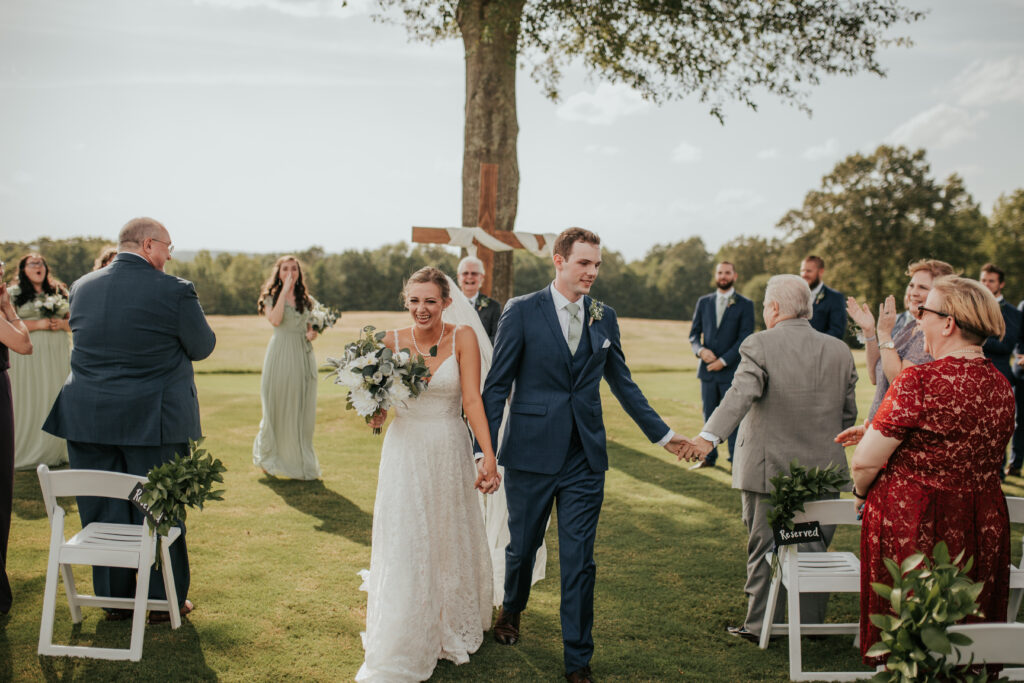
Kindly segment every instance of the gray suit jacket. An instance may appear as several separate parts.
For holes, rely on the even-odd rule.
[[[771,477],[788,472],[790,462],[795,459],[805,466],[827,466],[830,462],[847,468],[844,448],[832,440],[840,431],[854,424],[857,414],[855,391],[857,376],[851,351],[842,341],[814,330],[806,319],[781,320],[774,328],[749,336],[740,347],[740,362],[729,390],[705,426],[705,431],[720,437],[729,434],[739,425],[733,468],[733,488],[769,494]]]

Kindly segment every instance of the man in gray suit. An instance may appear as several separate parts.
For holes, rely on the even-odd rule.
[[[850,350],[842,341],[814,330],[809,323],[812,312],[810,289],[804,280],[795,275],[776,275],[769,280],[765,293],[764,314],[767,330],[749,336],[740,347],[740,361],[729,390],[700,433],[680,455],[703,456],[739,425],[733,469],[733,487],[742,491],[742,516],[749,533],[746,590],[748,598],[747,615],[743,627],[728,627],[728,633],[756,643],[761,631],[766,599],[770,583],[770,567],[763,557],[773,548],[773,533],[767,521],[771,477],[787,473],[793,459],[808,467],[835,465],[847,470],[844,448],[833,441],[835,435],[855,423],[857,411],[855,397],[856,371]],[[804,623],[823,623],[828,594],[802,597],[801,618]],[[800,545],[801,550],[824,551],[831,540],[835,526],[822,526],[825,541]],[[783,593],[778,603],[779,617],[786,604]]]
[[[145,476],[151,468],[188,452],[188,440],[202,437],[192,362],[208,357],[215,347],[215,336],[208,324],[192,283],[162,272],[174,249],[167,228],[149,217],[130,220],[120,231],[118,254],[109,266],[88,274],[73,283],[70,292],[70,325],[73,336],[71,371],[43,427],[49,433],[67,439],[71,468],[104,470]],[[81,496],[78,500],[82,526],[92,522],[141,523],[141,514],[127,502]],[[94,591],[99,596],[134,597],[135,573],[123,568],[95,567],[93,571]],[[180,539],[169,548],[176,590],[183,615],[193,608],[187,597],[190,579],[184,527]],[[157,572],[150,582],[149,598],[165,599],[163,581]],[[131,617],[131,610],[111,610],[106,618],[113,620]],[[169,618],[166,612],[150,614],[150,622]]]

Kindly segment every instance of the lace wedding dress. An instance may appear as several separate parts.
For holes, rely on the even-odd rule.
[[[474,485],[476,474],[469,434],[461,415],[460,371],[453,352],[434,372],[427,390],[398,410],[384,438],[373,518],[370,570],[361,572],[368,595],[366,632],[362,635],[366,658],[356,677],[357,681],[423,681],[430,677],[439,658],[462,664],[481,646],[484,631],[491,627],[492,569],[481,513]]]

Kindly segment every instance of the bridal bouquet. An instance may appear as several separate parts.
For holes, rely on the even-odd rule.
[[[310,324],[313,330],[319,334],[329,327],[333,327],[336,322],[340,318],[340,314],[332,309],[316,302],[310,312]]]
[[[397,404],[401,404],[407,399],[416,397],[426,389],[430,374],[423,357],[417,354],[414,358],[407,348],[396,352],[382,344],[386,331],[376,332],[374,326],[365,326],[361,337],[354,342],[346,344],[343,358],[326,358],[326,364],[334,370],[327,377],[334,377],[334,382],[349,388],[346,409],[355,410],[369,424],[375,416]],[[374,427],[374,434],[379,434],[381,430]]]
[[[52,294],[48,295],[38,294],[33,301],[33,307],[39,312],[42,317],[49,318],[63,318],[69,313],[69,300],[59,294]]]

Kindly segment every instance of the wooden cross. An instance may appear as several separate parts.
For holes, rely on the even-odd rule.
[[[482,261],[486,275],[481,290],[488,297],[498,284],[497,291],[512,293],[512,282],[495,283],[494,274],[494,252],[515,249],[525,249],[537,255],[549,255],[556,235],[551,233],[539,234],[495,230],[497,195],[498,165],[494,164],[481,164],[480,192],[478,208],[478,227],[463,227],[442,228],[413,226],[412,231],[412,241],[416,243],[445,244],[457,244]]]

